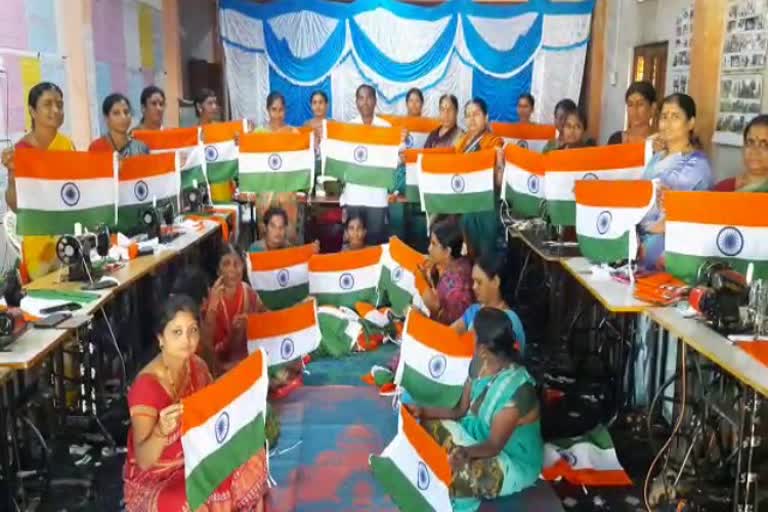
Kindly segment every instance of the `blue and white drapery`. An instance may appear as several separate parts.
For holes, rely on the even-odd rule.
[[[309,98],[312,91],[323,90],[330,99],[330,114],[334,119],[347,120],[357,115],[354,93],[360,83],[371,83],[378,91],[378,108],[382,113],[404,114],[406,91],[418,86],[425,94],[424,115],[437,116],[439,95],[454,93],[462,104],[475,95],[487,100],[492,120],[516,121],[516,100],[520,93],[530,91],[537,101],[534,117],[539,122],[550,122],[555,103],[564,97],[579,98],[594,0],[573,1],[533,0],[514,6],[483,5],[470,0],[455,0],[433,7],[416,6],[393,0],[357,0],[351,3],[325,1],[279,0],[260,5],[243,0],[220,0],[220,23],[226,61],[226,73],[233,118],[250,118],[261,124],[266,121],[266,97],[270,91],[279,91],[287,97],[287,123],[298,126],[311,117]]]

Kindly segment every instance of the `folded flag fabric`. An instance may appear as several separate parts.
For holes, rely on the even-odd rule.
[[[380,127],[364,125],[353,125],[324,120],[324,136],[321,144],[322,164],[323,174],[353,184],[390,189],[394,183],[394,175],[399,163],[399,153],[402,131],[400,127]]]
[[[122,230],[129,230],[141,225],[141,216],[148,207],[154,205],[159,207],[172,206],[175,212],[179,211],[180,178],[177,169],[177,155],[172,152],[162,154],[139,155],[126,158],[120,164],[118,202],[118,228]]]
[[[389,302],[394,313],[398,315],[404,315],[406,310],[410,306],[414,306],[421,310],[426,310],[422,299],[422,295],[428,285],[418,267],[426,261],[426,256],[413,249],[398,238],[394,236],[390,238],[389,244],[382,245],[382,259],[381,274],[379,284],[379,303],[382,303],[384,298]]]
[[[311,299],[290,308],[278,311],[271,311],[249,315],[247,330],[249,353],[262,349],[266,352],[269,366],[281,365],[298,359],[315,350],[320,344],[321,335],[318,320],[316,301]]]
[[[256,290],[266,307],[270,310],[283,309],[294,305],[305,299],[309,294],[309,277],[308,264],[310,259],[316,252],[315,244],[308,244],[303,246],[265,252],[248,254],[248,269],[250,285]]]
[[[545,444],[543,478],[550,481],[562,478],[574,485],[597,486],[625,486],[633,484],[620,463],[608,431],[603,425],[599,425],[582,436],[559,440]]]
[[[542,152],[548,141],[556,137],[556,127],[553,125],[544,125],[520,123],[513,123],[491,122],[491,130],[494,134],[502,137],[507,145],[513,145],[539,153]]]
[[[359,250],[332,254],[314,255],[309,262],[309,292],[317,298],[320,305],[345,306],[353,309],[358,301],[376,304],[377,286],[380,278],[381,258],[382,250],[380,245]]]
[[[470,364],[474,354],[475,344],[474,334],[470,332],[460,335],[448,326],[443,325],[424,316],[419,312],[411,309],[406,319],[401,345],[401,354],[395,377],[395,383],[406,390],[416,404],[431,407],[453,407],[460,401],[468,376]]]
[[[336,358],[341,357],[360,350],[361,342],[365,344],[365,334],[361,317],[353,310],[347,307],[321,306],[318,309],[318,319],[321,335],[321,352]]]
[[[137,130],[133,132],[133,137],[144,142],[150,149],[151,153],[178,152],[180,161],[181,186],[183,190],[195,187],[196,182],[198,186],[207,185],[206,172],[206,160],[203,146],[200,142],[200,127],[190,127],[186,128],[177,128],[161,130]]]
[[[182,400],[183,409],[181,431],[181,440],[184,456],[185,480],[187,499],[192,510],[197,510],[230,475],[252,457],[265,449],[265,423],[267,404],[268,379],[266,361],[268,356],[259,349],[207,387]]]
[[[208,124],[201,127],[201,136],[204,147],[204,154],[206,162],[206,174],[210,189],[211,200],[215,204],[232,203],[233,181],[238,176],[238,162],[239,150],[236,139],[247,132],[247,120],[225,122]]]
[[[255,133],[242,136],[240,140],[239,173],[239,186],[241,191],[260,193],[275,192],[273,193],[303,191],[311,189],[314,179],[315,154],[313,134],[301,133]]]
[[[372,455],[369,461],[374,478],[384,489],[401,511],[428,511],[443,512],[452,510],[449,489],[452,482],[452,475],[447,453],[407,411],[401,406],[398,432],[395,437],[379,456]]]
[[[422,208],[431,214],[460,214],[494,210],[494,170],[496,158],[495,149],[471,153],[461,154],[440,154],[428,153],[419,155],[420,165],[418,177]]]
[[[665,258],[667,272],[690,283],[695,282],[698,269],[706,261],[725,261],[740,273],[745,273],[750,262],[754,264],[754,279],[768,279],[768,216],[764,212],[768,211],[768,193],[757,193],[737,192],[725,194],[714,192],[678,192],[666,191],[663,196],[662,202],[666,215]]]
[[[407,129],[408,133],[404,141],[406,149],[415,148],[424,148],[424,145],[430,133],[441,126],[441,121],[435,118],[408,116],[382,115],[381,117],[389,122],[393,126]]]
[[[117,221],[117,177],[118,167],[115,154],[106,152],[45,151],[29,148],[21,148],[15,152],[17,207],[17,231],[19,235],[56,235],[73,233],[76,222],[91,229],[103,224],[113,227]]]
[[[589,148],[573,149],[549,152],[545,157],[545,198],[551,222],[556,225],[575,226],[575,213],[574,184],[577,180],[632,180],[641,179],[644,170],[645,144],[624,144]]]
[[[419,168],[418,165],[418,154],[451,154],[456,152],[453,148],[441,148],[419,149],[413,149],[406,149],[404,153],[406,176],[405,174],[406,184],[405,194],[408,202],[415,203],[420,203],[420,195],[418,183]]]
[[[505,149],[505,163],[502,196],[515,214],[527,218],[541,216],[541,206],[544,200],[545,176],[545,157],[541,154],[510,143]]]
[[[581,252],[584,257],[593,262],[600,263],[612,263],[624,260],[635,260],[637,252],[637,242],[636,227],[655,203],[654,184],[650,181],[599,181],[589,180],[576,182],[574,191],[576,203],[576,231]]]

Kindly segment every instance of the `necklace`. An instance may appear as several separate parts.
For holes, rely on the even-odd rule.
[[[174,403],[178,401],[179,395],[181,390],[177,388],[177,385],[172,372],[162,356],[161,357],[161,361],[167,377],[170,386],[171,396]],[[181,384],[183,384],[185,380],[184,377],[186,374],[186,372],[182,372]],[[182,366],[182,370],[186,370],[186,365]]]

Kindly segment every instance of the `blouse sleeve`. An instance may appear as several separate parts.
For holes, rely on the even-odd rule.
[[[697,152],[690,156],[679,169],[665,174],[661,180],[663,185],[671,190],[684,191],[707,190],[712,189],[713,183],[712,171],[708,159],[701,153]]]
[[[258,313],[267,311],[267,309],[260,298],[259,294],[249,286],[247,286],[248,299],[249,309],[248,313]]]
[[[127,398],[130,415],[146,415],[154,417],[158,416],[159,411],[171,404],[170,398],[165,391],[161,384],[152,376],[148,374],[140,374],[136,379],[130,389]]]

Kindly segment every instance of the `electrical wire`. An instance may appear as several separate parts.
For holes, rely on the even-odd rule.
[[[645,506],[648,512],[653,512],[649,502],[648,488],[650,479],[654,469],[662,454],[666,451],[679,430],[685,415],[686,406],[687,384],[687,347],[686,343],[681,343],[681,390],[682,394],[681,407],[678,419],[669,437],[654,458],[650,466],[645,479],[643,487],[643,496]]]

